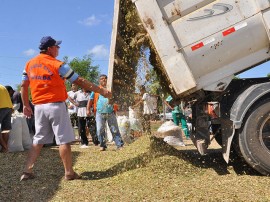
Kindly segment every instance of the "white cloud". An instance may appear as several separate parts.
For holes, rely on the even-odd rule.
[[[32,56],[36,54],[38,52],[33,49],[29,49],[23,52],[23,54],[27,56]]]
[[[87,26],[91,26],[100,24],[101,20],[96,18],[96,17],[97,16],[93,15],[89,17],[80,21],[79,22],[79,23],[84,25]]]
[[[88,54],[90,54],[94,56],[96,58],[102,59],[107,58],[108,58],[109,54],[109,50],[107,49],[105,45],[101,44],[103,45],[97,45],[92,48],[93,49],[88,50]]]

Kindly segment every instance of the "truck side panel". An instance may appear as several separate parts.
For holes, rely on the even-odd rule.
[[[165,71],[177,95],[181,97],[201,89],[213,91],[222,91],[230,82],[234,75],[264,61],[270,57],[268,51],[269,45],[268,28],[265,28],[265,22],[261,10],[269,7],[269,2],[262,0],[248,0],[242,1],[226,0],[210,0],[206,1],[196,0],[191,1],[169,0],[136,0],[135,4],[141,19],[154,45],[165,68]]]
[[[205,90],[218,91],[219,80],[233,75],[250,67],[255,65],[268,58],[269,40],[267,33],[265,29],[261,12],[247,19],[206,38],[204,41],[214,41],[208,44],[203,48],[192,52],[192,45],[185,48],[184,50],[188,56],[187,61],[197,82],[198,88],[199,89],[203,88]],[[226,30],[234,29],[238,29],[232,33],[224,36],[222,33],[226,33]],[[211,88],[208,87],[213,84],[216,84]]]
[[[145,26],[156,49],[163,64],[166,68],[166,72],[176,93],[179,94],[195,87],[196,87],[196,83],[183,55],[181,52],[178,52],[178,47],[174,37],[166,21],[163,20],[163,16],[160,8],[157,1],[153,0],[149,0],[145,1],[136,1],[135,3],[138,9],[138,12]],[[180,78],[186,78],[184,80]]]

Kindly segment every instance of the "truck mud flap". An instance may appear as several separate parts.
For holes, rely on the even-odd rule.
[[[207,150],[208,146],[205,141],[206,140],[196,140],[195,143],[195,145],[198,151],[201,155],[206,155],[207,154]]]
[[[200,137],[198,137],[198,132],[195,137],[194,133],[192,133],[191,136],[190,136],[193,143],[197,149],[201,156],[202,155],[206,155],[207,153],[207,149],[209,145],[205,139],[199,138],[203,135],[200,135]]]

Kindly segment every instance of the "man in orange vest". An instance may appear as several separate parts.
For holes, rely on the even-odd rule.
[[[108,122],[108,125],[111,132],[113,136],[113,139],[117,147],[117,149],[122,149],[123,145],[123,142],[120,134],[118,125],[115,113],[118,108],[118,106],[114,104],[114,105],[109,104],[109,100],[100,94],[95,92],[92,92],[89,99],[87,107],[87,113],[90,114],[90,110],[92,106],[96,117],[97,134],[100,144],[100,151],[105,151],[107,147],[105,138],[106,134],[105,127],[106,129],[106,122]],[[107,82],[107,76],[103,74],[99,77],[100,88],[106,88]]]
[[[36,132],[33,138],[33,144],[31,149],[28,154],[25,169],[21,178],[21,180],[26,180],[34,178],[32,169],[37,159],[44,144],[49,144],[53,142],[54,135],[57,144],[59,145],[59,151],[65,170],[65,179],[68,180],[80,179],[81,177],[72,169],[72,159],[70,143],[75,140],[74,134],[67,110],[65,102],[68,96],[67,95],[65,84],[65,79],[82,87],[88,90],[97,92],[106,97],[111,97],[111,92],[107,91],[105,88],[99,87],[88,81],[80,77],[66,64],[56,59],[58,55],[61,42],[56,40],[49,36],[46,36],[41,39],[39,47],[40,51],[40,54],[27,62],[23,74],[23,79],[21,87],[23,104],[23,112],[28,117],[32,116],[33,112],[28,99],[28,87],[30,86],[33,104],[35,105],[35,124]]]

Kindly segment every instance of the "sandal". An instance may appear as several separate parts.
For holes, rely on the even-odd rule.
[[[72,180],[81,179],[82,177],[83,176],[79,175],[75,172],[71,175],[65,175],[65,180]]]
[[[21,175],[20,181],[26,181],[24,180],[34,179],[35,177],[33,173],[31,173],[23,172],[22,177]]]

